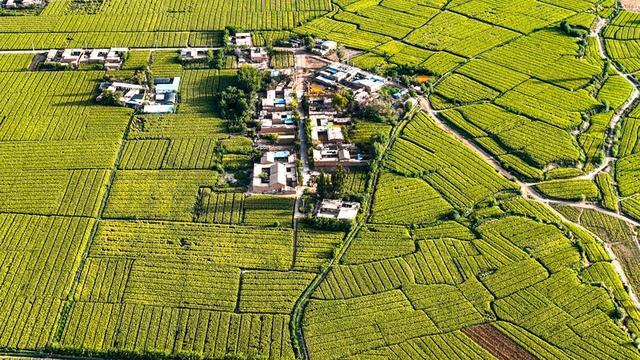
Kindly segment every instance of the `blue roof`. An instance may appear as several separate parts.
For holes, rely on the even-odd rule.
[[[288,151],[277,151],[275,152],[274,153],[274,157],[277,158],[285,158],[289,156],[290,154],[290,152]]]

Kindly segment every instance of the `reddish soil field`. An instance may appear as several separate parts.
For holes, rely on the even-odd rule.
[[[521,360],[536,360],[536,358],[521,346],[492,326],[487,324],[480,325],[469,327],[462,330],[467,336],[473,340],[490,353],[499,359],[510,360],[514,359]]]

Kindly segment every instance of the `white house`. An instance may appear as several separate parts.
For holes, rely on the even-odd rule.
[[[336,50],[338,46],[337,42],[333,41],[325,40],[327,41],[320,41],[316,43],[312,50],[313,53],[323,56],[325,56],[331,52]]]
[[[231,36],[230,39],[230,43],[238,47],[249,47],[253,46],[252,40],[251,33],[236,33],[235,36]]]
[[[361,206],[360,203],[354,202],[348,202],[340,200],[336,200],[324,199],[319,205],[316,212],[316,217],[325,218],[329,218],[343,220],[351,220],[356,218]]]

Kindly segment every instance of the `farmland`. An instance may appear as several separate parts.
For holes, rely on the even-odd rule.
[[[608,0],[469,0],[248,0],[98,1],[52,0],[42,10],[0,10],[0,210],[0,351],[3,355],[181,359],[342,359],[346,358],[451,359],[638,359],[640,271],[636,221],[640,221],[640,108],[635,101],[640,77],[640,16]],[[216,101],[224,90],[240,84],[236,59],[228,54],[219,67],[180,63],[177,47],[222,47],[228,31],[251,31],[253,43],[273,50],[269,68],[297,68],[301,49],[284,50],[275,42],[297,36],[333,40],[346,49],[350,63],[379,74],[393,84],[379,96],[386,102],[398,87],[415,101],[410,117],[398,100],[393,117],[382,122],[359,115],[348,137],[364,148],[377,138],[369,167],[346,170],[341,197],[362,204],[358,218],[342,227],[324,227],[301,214],[303,202],[313,195],[313,186],[302,187],[292,196],[250,193],[248,183],[257,152],[256,131],[234,132]],[[143,72],[152,77],[180,77],[179,106],[174,114],[153,115],[94,101],[104,78],[132,78]],[[92,67],[60,71],[34,71],[32,49],[130,47],[122,68],[111,72]]]
[[[613,341],[617,357],[637,357],[625,333],[608,315],[616,306],[608,292],[592,284],[581,282],[575,268],[582,269],[583,257],[597,259],[601,245],[574,227],[568,227],[547,207],[509,192],[511,187],[496,174],[491,181],[502,186],[479,192],[466,203],[452,204],[460,213],[456,221],[432,220],[428,223],[409,228],[396,225],[369,225],[360,229],[341,262],[333,267],[312,295],[304,320],[303,329],[311,357],[334,358],[358,354],[429,357],[431,353],[447,357],[472,352],[486,359],[498,350],[484,338],[478,338],[476,329],[482,324],[491,324],[493,337],[533,357],[552,358],[589,358],[608,357],[604,344]],[[473,154],[460,158],[456,152],[466,150],[424,115],[420,114],[405,127],[384,165],[402,174],[430,174],[429,168],[443,169],[448,158],[468,160],[465,168],[471,180],[481,183],[486,176],[481,170],[485,165]],[[402,139],[412,139],[415,146],[426,146],[437,153],[438,141],[447,143],[448,154],[438,157],[420,156],[420,163],[399,162],[401,152],[421,150],[416,147],[406,147]],[[580,271],[619,289],[608,261],[604,259]],[[638,312],[624,292],[618,292],[619,301],[633,313]],[[582,331],[581,318],[590,318],[598,330]],[[431,134],[431,138],[416,138],[416,126]],[[447,188],[434,188],[448,200],[451,196]],[[583,243],[582,251],[574,244],[578,235]],[[634,314],[625,323],[635,327]],[[418,224],[422,221],[404,217],[409,223]],[[395,182],[385,178],[383,184]],[[577,330],[567,332],[563,326]],[[502,209],[508,210],[513,215],[506,215]],[[391,205],[396,201],[382,199]],[[376,191],[387,191],[379,186]],[[341,320],[335,320],[336,311]]]

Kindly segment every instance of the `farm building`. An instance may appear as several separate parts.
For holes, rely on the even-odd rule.
[[[340,165],[346,168],[349,167],[359,167],[368,165],[369,161],[365,159],[359,148],[352,144],[335,144],[327,143],[316,146],[313,151],[313,161],[315,168],[334,168]]]
[[[361,205],[356,202],[348,202],[340,200],[335,200],[325,199],[318,205],[315,216],[322,218],[327,218],[343,220],[350,220],[355,219],[360,209]]]
[[[113,48],[109,49],[62,49],[64,50],[53,49],[48,51],[45,56],[44,65],[49,65],[78,68],[81,64],[102,64],[106,70],[110,70],[119,69],[123,62],[124,54],[129,50],[125,48]]]
[[[342,143],[344,140],[344,136],[342,130],[342,128],[333,122],[333,117],[320,115],[322,116],[311,116],[311,126],[312,124],[311,134],[314,145],[318,144],[335,143]]]
[[[3,2],[3,7],[6,9],[28,9],[41,8],[47,5],[47,2],[44,0],[7,0]]]
[[[261,47],[252,47],[246,48],[237,48],[235,52],[239,65],[247,65],[255,67],[261,69],[268,69],[269,65],[269,55],[266,49]]]
[[[267,112],[277,112],[290,111],[293,98],[292,88],[284,88],[279,91],[277,90],[268,90],[265,97],[261,99],[262,111]]]
[[[336,50],[338,46],[337,42],[333,41],[325,40],[327,41],[318,41],[312,49],[311,51],[315,54],[323,56],[325,56],[332,52]]]
[[[187,48],[180,50],[180,59],[184,61],[194,61],[199,60],[206,59],[209,51],[209,49],[205,48]]]
[[[101,83],[99,88],[102,92],[97,98],[98,102],[104,97],[106,92],[123,94],[118,100],[122,105],[139,110],[145,113],[156,114],[163,114],[175,112],[175,107],[178,101],[178,96],[180,81],[178,76],[173,78],[158,78],[154,79],[154,88],[152,89],[145,85],[134,84],[125,82],[105,82]]]
[[[114,93],[123,93],[119,101],[119,102],[128,107],[134,108],[138,108],[144,105],[148,90],[149,90],[147,86],[122,82],[104,82],[100,84],[99,89],[103,92],[96,98],[99,102],[106,92]]]
[[[318,73],[314,80],[320,84],[331,87],[345,86],[352,89],[363,89],[371,93],[379,91],[386,84],[386,80],[384,78],[355,67],[346,64],[338,63],[333,63],[322,70]]]
[[[235,35],[230,37],[229,39],[229,43],[236,46],[237,47],[252,47],[253,45],[252,40],[251,33],[236,33]]]
[[[260,120],[261,126],[260,135],[271,134],[295,134],[297,128],[294,121],[292,111],[285,111],[281,112],[266,112],[262,114]]]
[[[180,77],[175,77],[171,78],[154,78],[155,93],[158,94],[172,94],[170,93],[177,94],[179,91],[180,81]]]
[[[291,194],[295,193],[296,179],[296,157],[288,151],[270,151],[263,154],[259,162],[254,165],[252,184],[252,192],[257,193],[287,194]]]

